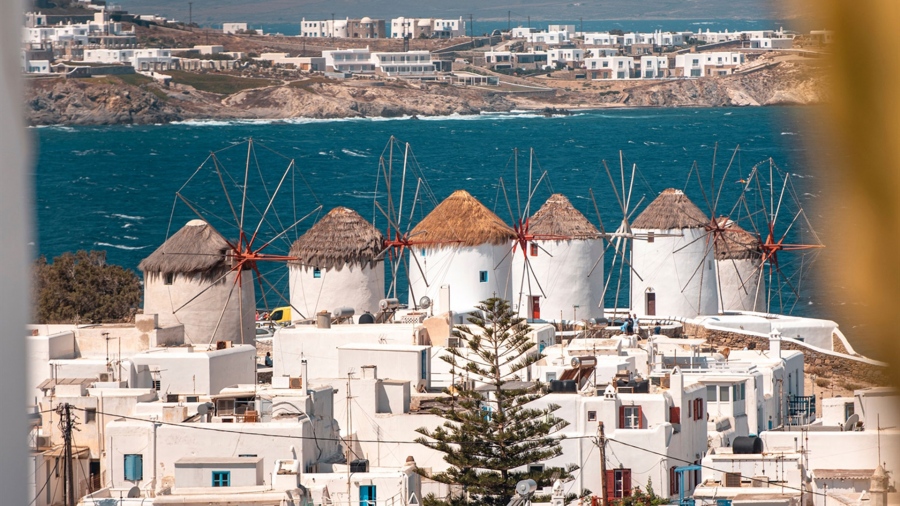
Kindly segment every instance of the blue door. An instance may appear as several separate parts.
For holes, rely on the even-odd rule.
[[[360,489],[360,506],[376,506],[376,486],[372,485],[361,485],[359,491]]]

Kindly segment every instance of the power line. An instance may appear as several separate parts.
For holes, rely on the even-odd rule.
[[[198,424],[166,422],[97,411],[97,413],[122,419],[138,421],[205,431],[251,436],[297,440],[312,439],[319,441],[330,441],[346,443],[346,439],[342,438],[308,437],[300,435],[295,436],[291,435],[262,433],[234,430],[215,427],[208,427]],[[612,438],[606,437],[606,441],[632,448],[664,458],[671,461],[675,461],[690,465],[694,465],[693,461],[673,456]],[[355,439],[359,443],[405,444],[418,445],[423,445],[415,441],[381,440],[373,440]],[[802,488],[779,483],[778,487],[825,497],[825,493],[808,491]],[[585,439],[596,441],[595,436],[583,435],[581,436],[564,436],[559,440],[581,440]],[[729,471],[702,464],[697,464],[703,469],[723,473],[731,473]],[[753,480],[750,476],[741,475],[741,479]],[[84,408],[72,406],[72,409],[84,411]],[[524,440],[519,443],[525,443],[538,440]]]

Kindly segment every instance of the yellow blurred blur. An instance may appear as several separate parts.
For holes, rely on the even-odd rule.
[[[840,213],[833,213],[836,222],[826,224],[831,230],[841,230],[840,240],[850,247],[844,247],[838,264],[829,266],[835,281],[849,290],[848,299],[859,301],[854,318],[865,322],[866,339],[879,352],[872,357],[895,364],[900,363],[900,247],[900,107],[900,0],[822,0],[805,4],[811,8],[805,12],[822,15],[816,22],[835,32],[835,40],[830,49],[833,58],[830,100],[828,106],[830,140],[839,155],[838,160],[819,160],[835,169],[840,179],[841,194],[827,196],[834,202],[841,200],[845,203]],[[900,378],[895,368],[891,367],[892,382],[897,385]]]

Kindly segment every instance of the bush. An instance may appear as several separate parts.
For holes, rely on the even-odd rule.
[[[126,321],[132,318],[141,300],[141,286],[139,278],[134,272],[119,266],[106,264],[106,251],[81,251],[75,253],[67,252],[53,259],[53,263],[48,263],[44,255],[37,259],[33,266],[33,299],[37,323],[101,323]]]

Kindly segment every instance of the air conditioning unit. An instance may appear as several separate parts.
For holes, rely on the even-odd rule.
[[[41,448],[46,448],[51,446],[50,436],[37,436],[35,440],[36,447],[40,449]]]
[[[110,380],[110,374],[108,373],[99,373],[98,376],[98,381],[101,382],[109,382]]]
[[[617,388],[617,392],[620,393],[634,393],[634,387],[632,386],[621,386]]]
[[[741,487],[741,473],[732,473],[728,472],[730,473],[725,473],[725,487]]]
[[[459,337],[449,337],[448,340],[448,347],[451,348],[457,348],[461,346],[461,341]]]
[[[303,381],[302,377],[291,377],[289,383],[289,388],[292,389],[302,389],[303,387]]]

